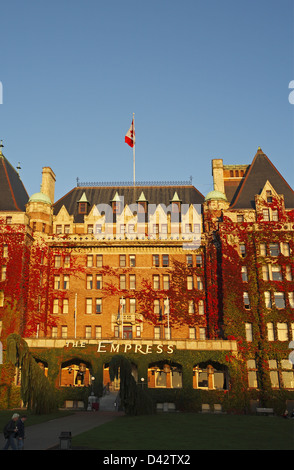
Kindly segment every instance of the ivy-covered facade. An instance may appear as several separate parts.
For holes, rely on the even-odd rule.
[[[57,392],[60,406],[84,405],[91,390],[101,396],[104,387],[119,390],[121,381],[111,379],[110,365],[113,358],[121,356],[128,359],[137,386],[148,392],[156,409],[171,403],[178,410],[200,411],[204,405],[230,412],[253,412],[257,406],[272,406],[278,414],[294,406],[294,376],[289,347],[294,338],[294,193],[262,150],[258,149],[252,163],[247,165],[224,165],[221,159],[212,160],[214,190],[204,197],[191,184],[168,186],[110,187],[78,186],[54,203],[55,176],[51,168],[44,168],[41,191],[28,197],[22,186],[2,152],[0,156],[8,186],[13,188],[14,196],[11,201],[7,190],[1,206],[1,260],[0,303],[1,339],[5,359],[7,338],[13,333],[20,335],[28,346],[30,353]],[[9,406],[4,398],[9,387],[15,395],[20,382],[20,372],[4,361],[1,371],[1,407]]]

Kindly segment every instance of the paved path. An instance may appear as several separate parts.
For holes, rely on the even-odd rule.
[[[71,432],[72,437],[115,419],[120,416],[124,415],[124,413],[115,411],[113,403],[113,397],[110,395],[106,395],[104,399],[101,400],[101,411],[78,411],[73,414],[63,418],[56,419],[39,424],[38,425],[26,426],[25,431],[26,438],[25,441],[25,450],[48,450],[53,447],[59,446],[59,437],[61,432]],[[0,449],[3,449],[5,442],[3,435],[1,432],[0,439]]]

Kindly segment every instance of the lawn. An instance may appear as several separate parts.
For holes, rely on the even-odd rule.
[[[14,410],[0,410],[0,431],[1,433],[5,425],[11,418],[14,413],[20,414],[20,416],[27,415],[28,418],[25,424],[26,427],[36,424],[39,424],[46,421],[55,419],[67,416],[72,413],[69,411],[58,411],[55,413],[41,415],[37,415],[29,412],[25,410]]]
[[[74,437],[72,441],[73,447],[87,447],[92,449],[111,450],[237,450],[294,450],[294,420],[279,417],[200,414],[170,413],[150,416],[129,417],[125,416],[120,417],[113,421]]]

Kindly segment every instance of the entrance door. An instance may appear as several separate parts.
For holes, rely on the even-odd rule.
[[[132,339],[132,326],[124,325],[123,328],[123,339]]]

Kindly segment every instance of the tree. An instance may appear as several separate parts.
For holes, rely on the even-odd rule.
[[[37,414],[43,414],[50,413],[56,410],[57,406],[55,395],[55,390],[29,351],[27,344],[18,334],[11,334],[7,339],[7,348],[6,352],[7,356],[7,362],[11,362],[13,365],[21,370],[21,397],[24,403],[24,405]]]
[[[146,390],[141,388],[136,382],[132,374],[132,369],[130,361],[125,356],[116,355],[111,359],[109,367],[110,378],[113,382],[115,378],[120,380],[120,396],[121,404],[127,415],[153,414],[153,404],[151,399]]]

